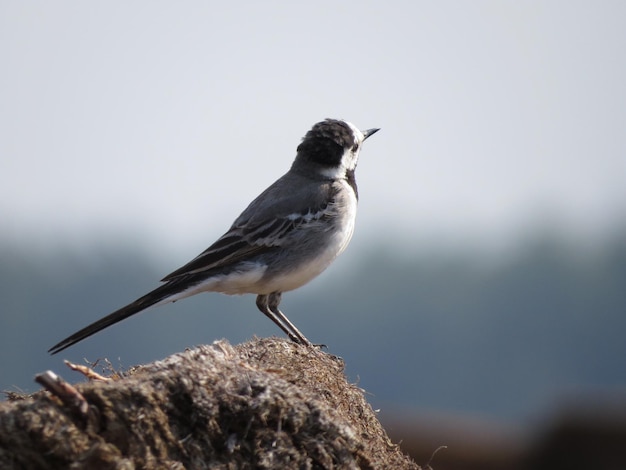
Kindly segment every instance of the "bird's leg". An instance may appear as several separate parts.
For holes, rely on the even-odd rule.
[[[287,334],[292,341],[302,345],[311,346],[310,342],[289,320],[278,308],[282,294],[279,292],[275,292],[268,295],[257,295],[256,304],[259,310],[269,318],[282,330]]]
[[[287,328],[269,307],[268,303],[269,301],[269,295],[258,295],[256,300],[256,304],[259,310],[264,314],[271,320],[282,330],[287,334],[292,341],[299,343],[299,339]]]
[[[291,337],[293,341],[293,335],[297,338],[297,342],[303,345],[312,346],[312,344],[298,329],[278,308],[282,297],[282,292],[275,292],[269,295],[268,304],[269,308],[283,323],[292,333]]]

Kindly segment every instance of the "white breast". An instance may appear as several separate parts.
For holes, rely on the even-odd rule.
[[[339,229],[336,234],[337,250],[335,257],[342,253],[346,248],[350,241],[354,232],[357,209],[357,199],[353,189],[350,186],[346,180],[341,180],[340,184],[344,187],[342,192],[346,197],[338,203],[342,205],[341,210],[343,214]]]
[[[284,292],[296,289],[307,283],[324,271],[347,247],[352,237],[354,231],[357,207],[357,200],[353,190],[344,179],[337,183],[343,186],[341,193],[343,197],[338,199],[336,208],[340,216],[336,221],[335,229],[329,238],[324,250],[313,259],[301,265],[283,276],[278,276],[272,279],[267,286],[268,292],[279,291]]]

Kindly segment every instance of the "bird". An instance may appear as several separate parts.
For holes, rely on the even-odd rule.
[[[47,351],[53,355],[104,329],[146,309],[166,304],[203,292],[218,292],[230,295],[243,294],[256,294],[256,307],[270,319],[295,343],[307,346],[313,345],[279,309],[282,294],[299,288],[319,275],[345,250],[354,232],[358,195],[355,172],[363,142],[381,129],[375,128],[362,131],[346,120],[326,119],[313,125],[296,149],[296,156],[289,170],[252,201],[234,222],[227,232],[191,261],[164,277],[160,286],[129,304],[94,322],[61,341]]]

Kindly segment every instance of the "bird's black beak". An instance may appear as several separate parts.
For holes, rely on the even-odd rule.
[[[364,136],[364,139],[362,140],[365,140],[375,133],[379,131],[381,129],[379,128],[374,128],[363,131],[361,131]]]

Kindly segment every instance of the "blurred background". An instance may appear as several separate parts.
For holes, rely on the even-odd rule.
[[[345,358],[349,378],[364,388],[391,436],[425,466],[436,447],[447,445],[432,460],[434,468],[608,468],[626,460],[626,58],[625,2],[512,1],[442,2],[319,1],[314,3],[175,1],[118,2],[0,2],[0,390],[35,392],[34,374],[50,368],[75,381],[61,361],[107,358],[117,367],[129,367],[223,337],[235,343],[281,332],[255,309],[254,296],[203,295],[145,312],[51,358],[45,351],[62,338],[157,286],[158,280],[202,251],[226,230],[251,199],[289,168],[301,138],[314,123],[327,117],[347,119],[362,128],[382,127],[362,151],[358,172],[360,212],[352,245],[321,278],[283,298],[284,311],[312,341],[327,344],[329,352]]]

